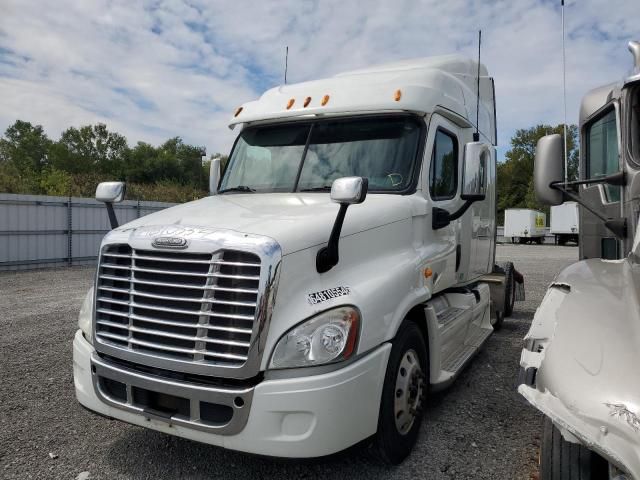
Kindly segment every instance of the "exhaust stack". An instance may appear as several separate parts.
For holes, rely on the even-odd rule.
[[[634,70],[636,71],[640,71],[640,42],[636,41],[630,41],[628,44],[628,48],[629,50],[632,54],[634,58]]]

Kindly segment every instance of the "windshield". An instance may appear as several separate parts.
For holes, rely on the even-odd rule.
[[[247,128],[239,135],[220,186],[220,190],[270,192],[317,191],[328,190],[335,179],[348,176],[361,176],[369,178],[369,191],[390,192],[403,192],[411,186],[422,124],[415,118],[408,116],[323,120],[311,123],[264,126]]]

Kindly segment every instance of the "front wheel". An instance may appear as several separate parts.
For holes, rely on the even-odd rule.
[[[591,451],[582,445],[568,442],[563,438],[561,433],[549,418],[545,418],[543,441],[541,451],[540,480],[563,480],[567,479],[578,480],[599,480],[609,478],[608,467],[608,462],[597,454]]]
[[[428,388],[428,359],[425,341],[419,328],[413,322],[407,322],[399,331],[393,343],[387,367],[382,394],[377,433],[374,440],[374,450],[377,458],[390,465],[396,465],[402,462],[410,453],[417,440],[423,413],[424,404]]]

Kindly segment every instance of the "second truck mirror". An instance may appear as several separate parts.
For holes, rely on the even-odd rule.
[[[217,194],[221,173],[221,165],[220,158],[213,158],[210,163],[210,169],[209,186],[210,194],[213,195]]]
[[[490,156],[490,152],[488,146],[481,142],[470,142],[465,145],[462,178],[462,184],[461,199],[471,201],[481,201],[486,197],[487,179],[487,167]]]
[[[551,187],[552,182],[562,181],[563,177],[562,137],[558,134],[553,134],[542,137],[538,142],[536,148],[534,168],[534,183],[537,200],[542,204],[551,205],[560,205],[564,200],[562,192]]]

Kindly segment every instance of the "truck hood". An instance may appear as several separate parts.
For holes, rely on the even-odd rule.
[[[328,193],[277,193],[255,194],[231,194],[211,196],[154,213],[117,228],[122,231],[151,226],[170,225],[196,226],[266,236],[278,242],[284,255],[327,242],[339,208],[337,204],[332,202]],[[411,217],[411,197],[391,194],[370,194],[364,203],[350,206],[346,216],[341,237],[347,236]]]

